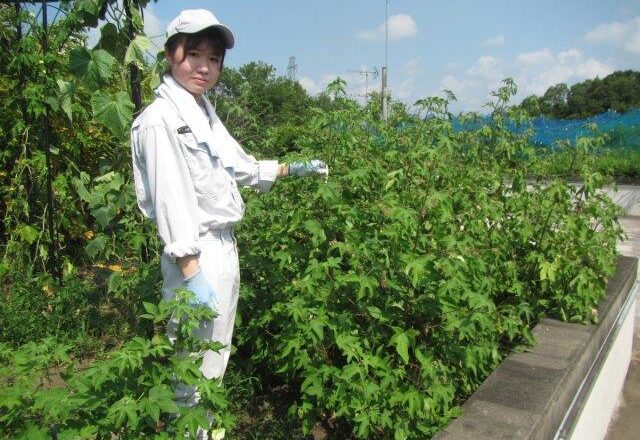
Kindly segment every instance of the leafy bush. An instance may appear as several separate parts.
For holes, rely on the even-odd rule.
[[[198,353],[207,348],[217,350],[222,346],[217,342],[200,342],[190,335],[201,319],[211,319],[214,313],[206,307],[195,308],[189,305],[190,292],[180,291],[174,300],[156,305],[145,303],[147,312],[144,316],[156,324],[164,324],[170,317],[178,322],[177,339],[171,343],[163,334],[165,325],[160,325],[155,335],[150,339],[136,337],[91,364],[88,368],[77,371],[68,353],[70,346],[60,345],[50,338],[39,343],[31,342],[15,350],[0,344],[0,431],[2,438],[21,439],[49,439],[54,431],[60,439],[85,438],[104,438],[135,439],[150,436],[161,439],[178,438],[188,433],[194,434],[199,426],[208,426],[208,420],[212,415],[217,429],[223,431],[233,425],[233,418],[227,411],[226,391],[218,381],[205,379],[199,370],[201,359]],[[175,402],[173,389],[177,381],[197,388],[202,397],[197,407],[178,406]]]
[[[290,409],[290,416],[300,419],[306,433],[319,421],[339,437],[378,438],[426,438],[458,414],[461,402],[484,380],[505,354],[522,344],[532,343],[530,329],[543,314],[574,322],[593,322],[595,306],[604,294],[605,280],[615,269],[618,208],[597,191],[606,179],[584,170],[584,186],[576,188],[560,181],[526,183],[533,156],[526,139],[507,130],[501,111],[511,92],[509,82],[499,92],[492,125],[473,132],[454,133],[446,114],[396,129],[373,121],[360,109],[347,107],[340,111],[318,113],[308,126],[304,155],[328,158],[332,172],[328,182],[307,181],[281,182],[273,193],[251,202],[239,236],[244,283],[240,308],[239,351],[252,359],[265,382],[274,380],[272,372],[283,382],[299,388],[299,397]],[[440,101],[423,101],[425,106],[445,108]],[[584,139],[582,144],[586,149],[592,141]]]

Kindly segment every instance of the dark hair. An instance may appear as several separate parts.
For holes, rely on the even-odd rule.
[[[205,40],[214,46],[218,46],[221,50],[221,69],[222,69],[226,52],[223,35],[217,28],[208,28],[193,34],[179,33],[169,38],[165,44],[165,55],[171,57],[179,45],[184,42],[184,47],[183,58],[178,62],[182,62],[186,58],[187,52],[195,48]]]

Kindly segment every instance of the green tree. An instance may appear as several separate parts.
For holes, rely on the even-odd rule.
[[[249,151],[266,155],[280,155],[287,151],[295,150],[296,128],[302,124],[309,116],[312,100],[298,82],[277,75],[274,67],[262,62],[251,62],[237,69],[225,67],[219,83],[211,97],[216,106],[219,115],[232,133]],[[281,145],[264,144],[269,130],[280,130]]]
[[[601,79],[599,78],[589,79],[575,84],[568,88],[566,84],[558,84],[548,88],[542,97],[532,96],[525,98],[519,106],[533,116],[545,115],[557,118],[584,118],[602,113],[611,110],[619,112],[625,112],[631,109],[640,108],[640,72],[628,70],[615,72]]]

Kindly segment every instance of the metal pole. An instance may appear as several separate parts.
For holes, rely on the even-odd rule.
[[[387,94],[387,68],[383,66],[382,73],[382,94],[381,98],[382,100],[382,120],[385,121],[388,119]]]
[[[388,0],[385,0],[385,68],[389,67],[388,66]]]
[[[382,97],[381,95],[382,103],[382,120],[385,121],[388,119],[387,85],[388,63],[388,0],[385,0],[385,65],[382,70]]]
[[[52,178],[52,167],[50,141],[50,124],[48,112],[44,112],[43,129],[43,140],[45,149],[47,173],[47,201],[48,208],[47,212],[48,224],[48,229],[50,240],[50,244],[49,257],[47,263],[48,269],[56,278],[60,279],[61,275],[59,270],[56,252],[56,239],[54,219],[55,208],[53,199]],[[45,59],[48,52],[48,33],[47,10],[47,0],[42,0],[43,18],[42,16],[43,33],[42,42],[43,52]],[[47,79],[48,77],[48,64],[45,60],[45,73]]]

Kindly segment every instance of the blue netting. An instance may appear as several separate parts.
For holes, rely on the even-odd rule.
[[[531,140],[537,144],[546,145],[552,145],[555,141],[562,140],[568,140],[573,143],[578,137],[587,136],[591,134],[587,126],[590,124],[597,126],[599,132],[610,133],[620,145],[614,145],[622,148],[626,142],[629,147],[640,146],[640,109],[635,109],[622,114],[611,111],[600,114],[589,118],[578,120],[557,120],[544,117],[535,118],[532,123],[535,130],[535,134]]]
[[[573,144],[580,137],[589,136],[593,134],[587,126],[594,124],[600,133],[607,133],[609,137],[608,148],[623,148],[640,149],[640,109],[635,109],[622,114],[611,111],[585,119],[575,120],[560,120],[544,117],[532,118],[531,125],[535,132],[531,139],[533,143],[542,146],[551,146],[558,141],[566,140]],[[461,123],[458,119],[454,119],[453,125],[455,130],[474,130],[490,122],[490,116],[485,116],[476,121]],[[513,122],[507,125],[516,132],[523,132],[526,127],[517,127]]]

